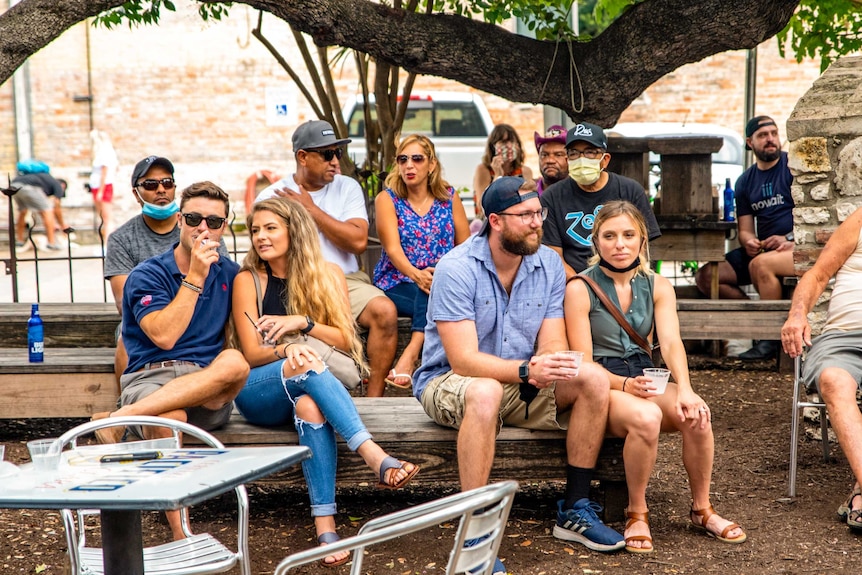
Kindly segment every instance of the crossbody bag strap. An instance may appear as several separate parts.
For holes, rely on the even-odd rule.
[[[262,294],[261,283],[257,271],[251,268],[250,272],[252,276],[256,290],[257,306],[259,317],[263,316],[262,301]]]
[[[590,277],[578,274],[570,278],[567,282],[577,279],[583,280],[613,317],[634,342],[639,346],[650,356],[652,356],[652,348],[648,341],[635,330],[623,315],[616,305],[610,299],[601,287]]]

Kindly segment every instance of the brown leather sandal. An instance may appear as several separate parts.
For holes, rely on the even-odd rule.
[[[736,544],[742,543],[747,540],[747,536],[744,532],[734,538],[728,538],[727,533],[736,528],[742,528],[736,523],[732,523],[723,529],[721,533],[717,534],[710,530],[706,527],[709,520],[713,515],[717,515],[712,505],[708,507],[700,510],[691,509],[690,513],[690,517],[693,527],[705,531],[707,535],[725,543]],[[695,521],[695,517],[700,518],[700,525]]]
[[[632,553],[652,553],[654,550],[653,538],[649,535],[634,535],[625,538],[625,550]],[[645,523],[649,528],[649,512],[642,513],[627,510],[626,513],[627,520],[625,526],[626,531],[632,524],[639,521]],[[628,544],[635,541],[645,541],[650,543],[650,548],[640,547],[633,547]]]

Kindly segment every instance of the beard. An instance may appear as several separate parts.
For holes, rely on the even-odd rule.
[[[500,241],[502,249],[514,255],[521,256],[526,256],[535,254],[538,250],[541,244],[541,240],[543,235],[543,231],[541,227],[522,234],[511,231],[507,226],[502,232]],[[529,239],[535,233],[535,240]]]
[[[781,151],[779,147],[774,150],[767,151],[763,149],[754,149],[752,150],[755,157],[762,162],[771,162],[776,160],[780,157]]]
[[[546,187],[563,180],[568,177],[568,172],[560,170],[557,166],[552,166],[541,172],[542,178],[546,183]]]

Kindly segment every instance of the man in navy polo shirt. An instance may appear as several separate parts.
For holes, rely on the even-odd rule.
[[[116,412],[95,414],[94,419],[111,416],[134,415],[160,416],[190,423],[208,431],[226,423],[230,417],[232,402],[243,386],[250,369],[239,350],[224,349],[226,323],[230,314],[232,282],[240,266],[217,252],[229,209],[229,195],[209,181],[191,185],[183,191],[178,215],[179,241],[171,250],[143,262],[130,272],[123,290],[123,337],[129,357],[128,364],[121,378],[121,406]],[[101,442],[118,442],[122,436],[122,428],[107,428],[98,436]],[[168,514],[175,540],[183,537],[176,512]],[[157,428],[141,432],[148,437],[167,431]]]

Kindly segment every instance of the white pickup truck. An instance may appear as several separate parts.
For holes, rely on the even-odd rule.
[[[472,181],[474,172],[482,157],[488,136],[494,125],[482,99],[477,95],[465,92],[414,92],[410,98],[401,133],[405,135],[419,133],[428,136],[434,143],[443,172],[443,176],[460,194],[470,220],[475,214],[472,198]],[[365,127],[362,96],[358,95],[346,104],[343,111],[343,116],[348,126],[348,136],[352,141],[348,148],[348,153],[358,165],[365,159]],[[376,112],[372,108],[372,118],[376,117]]]

